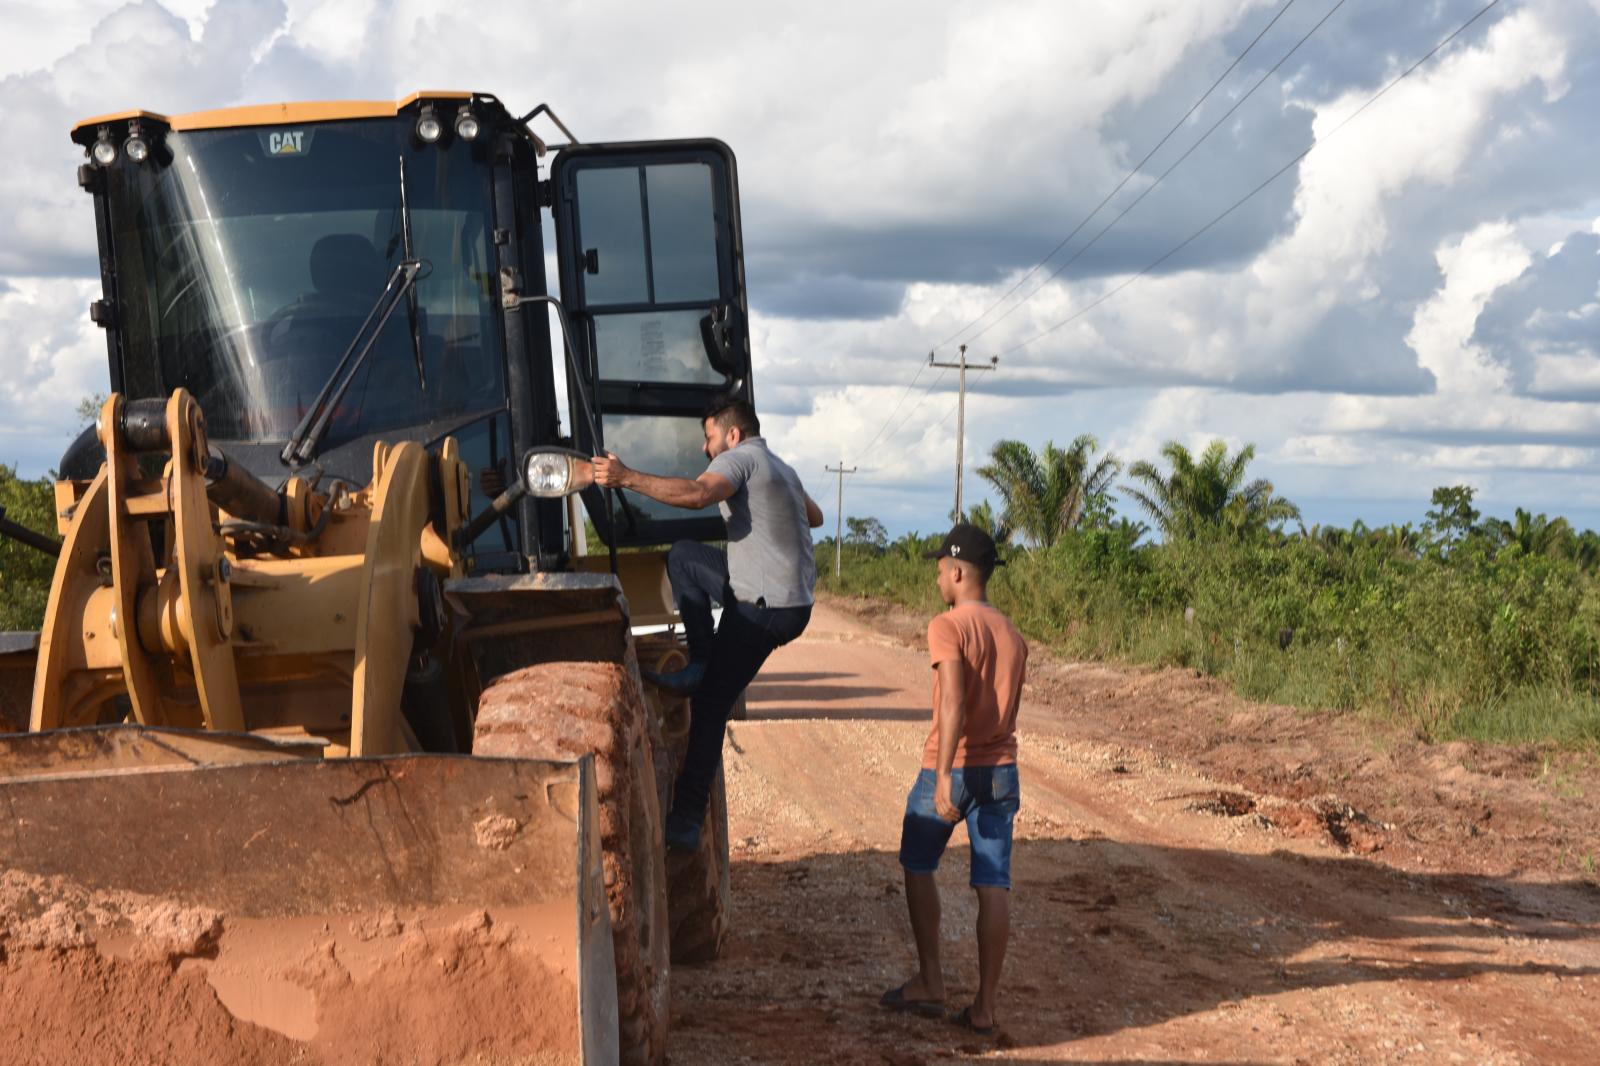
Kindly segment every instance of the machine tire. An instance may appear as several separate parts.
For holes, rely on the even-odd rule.
[[[688,855],[668,849],[666,855],[672,963],[694,964],[712,961],[721,955],[731,924],[729,841],[725,776],[719,768],[714,784],[698,851]],[[690,710],[688,698],[674,697],[652,687],[648,688],[658,740],[656,773],[660,807],[664,811],[670,808],[672,787],[686,750]],[[640,645],[640,655],[654,671],[666,672],[680,668],[688,661],[685,650],[674,642],[648,638]],[[734,717],[742,720],[745,700],[742,694],[734,709]]]
[[[720,769],[712,790],[706,823],[702,832],[699,849],[690,855],[668,850],[667,865],[671,958],[673,964],[695,964],[713,961],[721,955],[730,926],[729,839],[724,775]]]
[[[527,758],[568,759],[590,753],[594,754],[605,881],[612,921],[617,981],[621,1062],[630,1066],[656,1066],[664,1061],[670,1016],[669,989],[670,955],[662,822],[645,705],[633,663],[555,662],[535,665],[506,674],[489,685],[480,698],[473,745],[473,754]]]

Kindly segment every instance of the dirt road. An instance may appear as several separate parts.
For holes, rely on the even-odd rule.
[[[1592,1063],[1600,1059],[1600,892],[1595,880],[1600,775],[1589,758],[1420,744],[1358,721],[1240,703],[1214,683],[1185,674],[1036,661],[1022,716],[1023,812],[1018,822],[1011,952],[1002,993],[999,1040],[977,1038],[946,1023],[889,1015],[875,1007],[879,993],[909,974],[913,959],[896,854],[900,815],[926,733],[929,672],[916,639],[918,620],[888,615],[867,620],[825,604],[804,638],[775,655],[749,693],[750,720],[733,724],[727,749],[736,933],[724,960],[674,972],[674,1063],[917,1063],[944,1060],[1293,1063]],[[959,830],[940,876],[952,1005],[968,1002],[976,983],[964,832]]]

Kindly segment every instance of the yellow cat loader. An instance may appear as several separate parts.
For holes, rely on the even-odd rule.
[[[140,110],[88,119],[71,132],[87,155],[77,179],[93,202],[104,291],[89,312],[107,334],[111,396],[63,458],[55,491],[61,539],[23,538],[59,556],[41,632],[0,635],[0,702],[15,731],[0,737],[0,988],[0,1040],[30,1061],[662,1062],[671,960],[713,958],[727,929],[727,837],[720,783],[700,854],[665,857],[659,816],[686,738],[686,707],[641,686],[640,666],[671,669],[682,652],[672,634],[635,638],[633,628],[675,621],[660,554],[623,549],[724,536],[720,518],[594,487],[587,457],[608,446],[648,469],[697,475],[702,406],[719,393],[753,399],[734,155],[714,139],[583,145],[543,106],[518,117],[487,93],[423,92],[397,102],[283,104],[168,116]],[[553,228],[561,301],[546,282],[546,224]],[[552,152],[531,129],[542,118],[568,138]],[[606,550],[589,554],[588,524]]]

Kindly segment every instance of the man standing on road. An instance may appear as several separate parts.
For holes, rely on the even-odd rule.
[[[693,510],[719,503],[727,529],[727,552],[691,540],[674,543],[667,557],[668,575],[689,646],[690,662],[683,670],[649,678],[672,693],[691,696],[690,738],[664,831],[669,847],[695,851],[721,756],[726,723],[736,702],[773,650],[799,637],[811,617],[816,571],[810,529],[820,526],[824,517],[792,468],[769,450],[753,408],[746,401],[728,400],[710,407],[703,418],[704,452],[711,464],[697,479],[658,476],[631,469],[610,452],[594,459],[595,480],[601,486],[627,489],[672,506]],[[722,606],[721,625],[713,625],[712,604]]]
[[[929,557],[938,560],[937,584],[949,610],[930,621],[927,641],[935,675],[933,727],[926,742],[921,771],[907,799],[900,852],[911,924],[919,959],[919,973],[881,998],[884,1008],[940,1017],[944,1011],[945,992],[940,954],[940,900],[934,875],[957,822],[965,820],[971,848],[970,882],[978,897],[977,931],[979,986],[974,1002],[955,1017],[957,1022],[983,1035],[994,1032],[997,991],[1009,932],[1010,865],[1014,819],[1019,808],[1015,729],[1027,658],[1027,645],[1011,621],[986,600],[987,583],[999,561],[992,538],[976,526],[958,522]]]

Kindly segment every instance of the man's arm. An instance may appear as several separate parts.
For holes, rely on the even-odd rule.
[[[964,664],[959,657],[938,662],[935,667],[939,681],[940,701],[937,709],[938,747],[936,766],[935,809],[940,816],[951,822],[959,821],[960,813],[952,802],[952,769],[957,745],[964,730],[966,712],[965,699]]]
[[[823,524],[824,516],[819,506],[809,495],[802,490],[808,524],[810,528],[818,528]]]
[[[698,509],[727,500],[735,493],[735,487],[727,478],[708,470],[695,479],[657,476],[629,468],[610,452],[593,459],[596,483],[604,487],[629,489],[656,501],[680,508]]]

